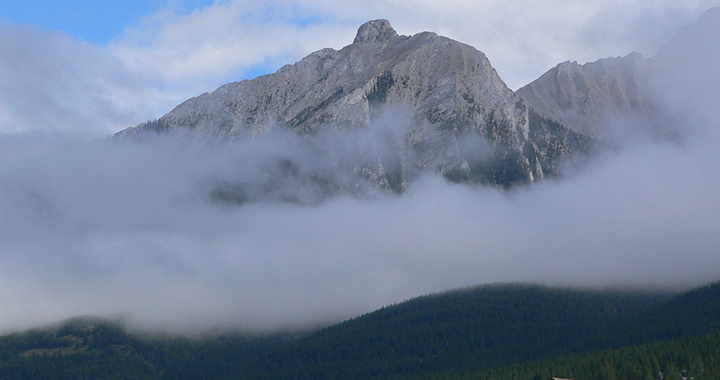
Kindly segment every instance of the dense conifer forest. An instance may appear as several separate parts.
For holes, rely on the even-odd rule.
[[[411,379],[546,379],[555,376],[578,379],[657,379],[680,379],[682,374],[695,379],[719,379],[720,370],[720,282],[677,295],[647,291],[589,290],[567,289],[525,284],[486,285],[415,298],[314,332],[257,336],[234,334],[196,338],[142,335],[128,332],[119,324],[96,318],[76,318],[53,326],[0,337],[0,379],[125,379],[129,378],[168,379],[238,378],[253,379],[331,379],[354,378]]]

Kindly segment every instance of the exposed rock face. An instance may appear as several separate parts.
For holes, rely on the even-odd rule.
[[[398,35],[387,20],[380,19],[367,22],[360,27],[354,40],[354,43],[365,42],[380,42],[388,40],[398,36]]]
[[[273,74],[223,86],[213,92],[188,100],[160,119],[120,132],[118,136],[130,136],[142,132],[183,131],[193,136],[214,136],[224,139],[251,139],[273,128],[288,129],[300,135],[339,134],[370,128],[375,124],[399,125],[403,128],[382,128],[369,144],[355,146],[358,159],[353,168],[381,187],[401,191],[415,172],[431,170],[457,181],[509,186],[518,183],[527,183],[557,172],[561,161],[588,147],[590,139],[529,110],[523,101],[504,84],[483,53],[467,45],[427,32],[409,36],[399,36],[386,20],[374,20],[361,26],[353,43],[340,50],[324,49],[311,54],[294,65],[286,65]]]

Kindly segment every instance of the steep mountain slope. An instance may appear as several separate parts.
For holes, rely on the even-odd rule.
[[[652,58],[644,59],[636,52],[622,58],[610,58],[580,65],[576,62],[564,62],[553,68],[536,80],[516,92],[539,114],[559,121],[578,132],[610,142],[617,142],[631,134],[642,133],[654,136],[678,136],[678,130],[700,125],[717,124],[720,120],[720,66],[712,63],[720,61],[720,8],[714,8],[707,11],[694,23],[682,30]]]
[[[427,32],[409,36],[399,36],[386,20],[374,20],[361,26],[353,43],[340,50],[326,49],[311,54],[296,64],[285,66],[273,74],[250,80],[225,85],[213,92],[188,100],[160,119],[119,132],[117,137],[129,137],[143,132],[182,133],[197,137],[215,136],[224,139],[251,139],[275,129],[290,130],[304,136],[326,135],[328,145],[349,145],[343,139],[350,131],[371,130],[370,139],[351,141],[349,151],[335,156],[350,156],[346,165],[340,157],[336,166],[347,166],[383,188],[401,191],[418,171],[431,170],[456,181],[502,185],[531,182],[544,176],[557,173],[561,162],[589,148],[590,140],[558,123],[534,114],[502,81],[484,54],[470,46]]]
[[[641,87],[645,86],[647,65],[643,57],[636,52],[625,57],[603,59],[582,65],[575,62],[564,62],[553,68],[533,82],[521,88],[517,92],[532,108],[545,115],[561,122],[577,132],[596,137],[607,138],[608,124],[634,114],[642,115],[650,112],[650,107]]]

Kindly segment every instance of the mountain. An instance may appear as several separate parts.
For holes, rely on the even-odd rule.
[[[530,182],[558,173],[562,162],[588,150],[592,140],[528,109],[524,101],[506,86],[483,53],[465,44],[426,31],[409,37],[398,35],[387,20],[374,20],[361,25],[352,44],[338,51],[328,48],[313,53],[293,65],[286,65],[273,74],[225,85],[214,91],[186,101],[161,118],[117,133],[117,138],[128,138],[149,132],[189,135],[192,139],[214,137],[227,140],[249,140],[279,130],[322,140],[336,171],[332,176],[321,175],[326,182],[336,182],[345,169],[382,188],[403,191],[414,177],[427,169],[455,181],[507,186]],[[367,136],[348,140],[347,136],[356,136],[358,131],[369,131]],[[338,185],[334,191],[347,190],[348,186]]]
[[[564,62],[551,69],[536,80],[518,90],[517,94],[534,110],[544,116],[558,121],[575,131],[607,142],[616,143],[631,134],[644,133],[653,136],[678,137],[677,129],[700,124],[718,124],[720,117],[717,111],[720,107],[720,66],[708,63],[720,61],[720,8],[712,8],[704,13],[697,21],[682,30],[653,57],[646,59],[636,52],[624,57],[602,59],[581,65],[576,62]]]
[[[595,137],[605,137],[608,128],[607,124],[633,114],[649,114],[651,106],[645,98],[642,88],[646,82],[647,63],[639,53],[633,53],[625,57],[608,58],[581,65],[576,62],[564,62],[551,69],[536,80],[518,90],[517,94],[538,112],[561,122],[576,132]]]
[[[190,99],[159,119],[117,133],[117,139],[136,139],[148,134],[179,135],[192,139],[252,142],[274,136],[284,136],[281,144],[272,145],[267,159],[254,161],[261,176],[217,184],[212,199],[241,203],[269,199],[301,203],[317,202],[339,193],[359,194],[377,189],[404,192],[409,183],[426,172],[438,173],[451,181],[505,187],[530,183],[548,176],[557,176],[565,164],[583,162],[598,148],[619,146],[640,138],[680,140],[698,129],[720,124],[720,66],[707,63],[720,61],[720,8],[712,8],[679,33],[654,56],[646,60],[638,53],[582,64],[564,61],[515,93],[506,86],[483,53],[470,46],[427,32],[401,37],[386,20],[373,20],[361,26],[353,43],[339,50],[323,49],[269,75],[225,85],[215,91]]]

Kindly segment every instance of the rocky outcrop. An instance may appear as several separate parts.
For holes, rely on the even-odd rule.
[[[455,181],[507,186],[530,182],[558,172],[561,162],[586,149],[592,140],[554,120],[554,115],[539,115],[530,110],[521,99],[506,86],[483,53],[470,46],[427,32],[409,36],[398,35],[386,20],[374,20],[361,26],[353,43],[340,50],[324,49],[311,54],[294,65],[286,65],[273,74],[225,85],[213,92],[188,100],[160,119],[119,132],[117,137],[128,137],[144,132],[183,133],[195,138],[213,136],[223,139],[252,139],[273,129],[290,130],[301,136],[341,135],[360,130],[374,130],[371,139],[354,147],[352,170],[362,174],[380,187],[402,191],[413,176],[424,170],[437,172]]]

